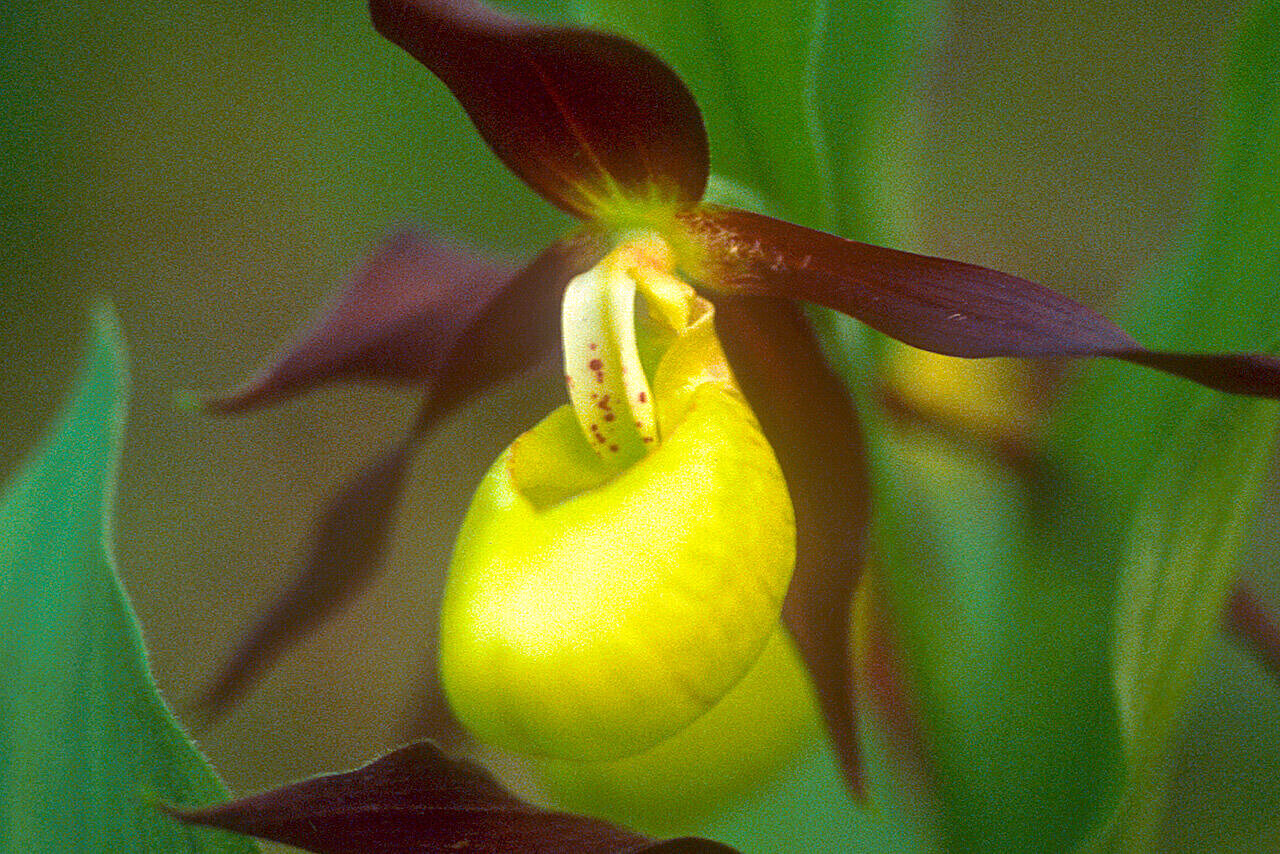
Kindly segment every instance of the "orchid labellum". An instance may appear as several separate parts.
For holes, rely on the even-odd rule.
[[[1111,357],[1171,373],[1226,392],[1280,398],[1280,361],[1262,355],[1191,355],[1147,349],[1094,311],[1032,282],[977,266],[861,244],[761,215],[702,201],[710,170],[706,132],[691,94],[671,70],[644,49],[616,35],[521,21],[467,0],[371,0],[376,29],[423,63],[454,93],[495,155],[541,196],[582,223],[514,276],[420,237],[403,235],[378,253],[319,327],[241,391],[214,404],[223,411],[244,410],[333,378],[363,377],[424,386],[425,405],[412,437],[349,486],[318,530],[316,554],[303,578],[238,652],[209,698],[222,706],[313,609],[337,600],[373,562],[413,443],[461,402],[562,348],[569,403],[515,440],[481,483],[453,556],[441,628],[442,680],[459,719],[479,737],[533,753],[580,758],[615,757],[641,751],[681,729],[724,695],[757,658],[782,613],[811,672],[852,787],[859,789],[848,615],[861,568],[868,499],[859,433],[851,400],[824,360],[799,303],[831,307],[911,346],[958,357]]]

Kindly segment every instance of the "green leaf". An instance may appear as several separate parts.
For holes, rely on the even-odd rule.
[[[920,69],[934,42],[942,19],[941,4],[928,0],[894,0],[890,3],[867,0],[815,0],[819,22],[807,62],[811,78],[808,108],[816,118],[817,153],[831,187],[835,219],[827,228],[846,237],[871,242],[894,242],[909,232],[920,132],[919,99],[915,97]],[[791,186],[793,195],[810,192],[805,186]],[[789,143],[780,137],[772,143],[780,149]]]
[[[1236,558],[1248,528],[1280,418],[1280,410],[1274,402],[1232,399],[1205,401],[1188,415],[1152,470],[1132,524],[1128,552],[1121,569],[1115,618],[1115,678],[1129,766],[1127,783],[1115,817],[1103,836],[1108,850],[1149,851],[1161,819],[1170,755],[1170,738],[1209,644],[1216,634],[1223,608],[1237,574]]]
[[[1148,851],[1160,832],[1168,774],[1175,761],[1173,737],[1190,689],[1218,627],[1274,439],[1278,416],[1274,403],[1226,397],[1152,374],[1112,365],[1094,365],[1064,411],[1054,433],[1055,452],[1072,478],[1071,507],[1057,514],[1090,526],[1089,537],[1068,529],[1064,533],[1084,546],[1073,553],[1079,565],[1119,566],[1113,631],[1115,680],[1126,745],[1127,776],[1116,811],[1092,842],[1103,850]],[[1274,167],[1280,152],[1280,3],[1268,0],[1255,4],[1242,19],[1242,31],[1228,53],[1232,60],[1206,194],[1195,228],[1177,255],[1148,279],[1147,289],[1129,306],[1127,325],[1149,344],[1205,350],[1250,350],[1275,341],[1280,328],[1280,174]]]
[[[156,802],[201,804],[226,797],[225,789],[165,706],[148,671],[139,628],[109,558],[106,522],[125,417],[127,379],[118,329],[106,308],[97,310],[93,337],[76,391],[56,427],[0,498],[0,645],[5,650],[0,675],[0,851],[102,851],[253,852],[253,844],[183,827],[156,809]]]
[[[878,500],[877,559],[909,682],[906,691],[917,711],[932,807],[929,824],[944,850],[1066,850],[1088,833],[1107,806],[1121,760],[1106,666],[1108,597],[1087,576],[1067,570],[1040,554],[1028,534],[1028,511],[1020,482],[997,463],[923,433],[906,435],[881,453],[893,453],[877,466],[875,487]]]
[[[1163,825],[1155,849],[1163,851],[1276,851],[1280,838],[1280,788],[1276,784],[1275,768],[1280,764],[1280,747],[1274,735],[1280,730],[1280,684],[1241,649],[1221,639],[1210,647],[1200,670],[1198,680],[1182,712]]]
[[[1203,203],[1188,237],[1168,261],[1154,270],[1120,314],[1120,324],[1146,345],[1204,352],[1257,351],[1273,344],[1280,333],[1280,238],[1280,171],[1274,167],[1280,152],[1280,3],[1264,0],[1243,17],[1239,38],[1225,53],[1231,59]],[[1111,567],[1123,548],[1127,522],[1146,474],[1178,429],[1183,415],[1199,401],[1222,399],[1185,382],[1116,363],[1088,362],[1080,384],[1056,420],[1051,449],[1074,480],[1068,516],[1089,527],[1087,539],[1070,530],[1069,537],[1093,543],[1092,561]]]

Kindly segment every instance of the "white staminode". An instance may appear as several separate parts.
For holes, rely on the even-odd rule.
[[[670,248],[656,235],[643,234],[619,244],[597,266],[573,279],[566,288],[562,305],[562,328],[566,382],[575,415],[590,445],[602,457],[624,468],[658,446],[659,439],[653,397],[637,348],[635,321],[637,283],[653,279],[653,274],[666,275],[671,265]]]

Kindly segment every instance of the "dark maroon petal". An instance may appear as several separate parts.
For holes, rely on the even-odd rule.
[[[852,604],[864,564],[870,495],[862,438],[853,406],[842,383],[831,371],[802,312],[790,301],[766,298],[717,297],[716,326],[731,367],[781,465],[794,507],[797,531],[796,571],[782,611],[815,684],[826,721],[850,789],[859,800],[866,796],[856,729],[855,690],[850,627]]]
[[[352,598],[368,582],[377,569],[419,434],[415,431],[371,463],[342,488],[313,527],[308,551],[299,575],[250,629],[197,703],[196,711],[207,723],[215,720],[239,699],[259,673],[282,652]]]
[[[277,359],[240,389],[210,403],[215,411],[236,412],[271,403],[328,381],[358,379],[419,385],[437,374],[443,360],[460,335],[515,272],[508,267],[468,256],[438,240],[406,230],[379,247],[313,329],[288,347]]]
[[[428,742],[401,748],[355,771],[317,777],[224,805],[192,810],[168,808],[168,812],[183,821],[255,836],[325,854],[395,854],[527,852],[531,854],[563,854],[567,852],[647,852],[732,854],[733,849],[718,843],[691,839],[657,842],[598,820],[533,807],[505,791],[485,770],[464,761],[452,760]]]
[[[399,444],[374,461],[341,489],[311,531],[308,553],[293,583],[252,627],[198,703],[197,711],[211,721],[236,702],[257,674],[281,652],[347,602],[370,580],[378,566],[413,450],[420,439],[464,401],[553,353],[559,343],[560,298],[567,280],[593,265],[603,251],[592,233],[583,232],[553,244],[520,273],[495,292],[464,328],[448,330],[448,348],[434,356],[430,375],[424,378],[426,400],[413,430]],[[528,424],[512,424],[512,437],[538,417],[530,413]]]
[[[1247,583],[1242,581],[1237,583],[1228,602],[1224,616],[1226,629],[1248,649],[1255,659],[1276,681],[1280,683],[1280,626],[1273,615],[1263,603],[1254,589]]]
[[[560,314],[564,288],[569,280],[593,267],[608,249],[600,235],[586,229],[554,243],[492,298],[457,337],[434,377],[426,384],[427,399],[418,428],[424,432],[466,400],[523,371],[558,351],[560,344]],[[513,435],[531,425],[514,425]]]
[[[1061,357],[1106,356],[1146,365],[1223,391],[1280,398],[1280,359],[1261,355],[1191,355],[1148,351],[1103,316],[1059,294],[1021,278],[977,266],[857,243],[753,213],[707,205],[680,214],[695,248],[690,271],[709,287],[735,293],[802,299],[844,312],[909,345],[948,355],[966,357]]]
[[[688,204],[701,198],[709,171],[707,139],[699,111],[688,90],[674,72],[642,48],[620,37],[576,28],[546,26],[507,16],[468,0],[370,0],[373,23],[380,33],[422,62],[448,86],[497,156],[544,198],[571,214],[592,219],[620,195],[631,200]]]

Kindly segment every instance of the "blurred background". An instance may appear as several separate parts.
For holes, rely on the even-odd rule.
[[[372,244],[396,225],[416,223],[488,252],[517,259],[535,251],[567,223],[495,163],[441,85],[371,30],[362,3],[292,0],[203,3],[9,0],[0,17],[0,461],[7,477],[50,419],[73,373],[90,300],[105,295],[116,304],[131,348],[135,395],[116,509],[117,561],[146,631],[157,680],[179,710],[208,680],[240,633],[290,577],[311,519],[333,489],[402,432],[414,412],[414,396],[367,388],[331,388],[258,414],[223,421],[183,410],[177,393],[220,391],[243,380],[314,314]],[[1193,208],[1232,6],[1218,2],[1010,3],[952,2],[921,79],[902,82],[921,94],[923,150],[901,204],[910,215],[904,247],[1016,272],[1102,307],[1178,237]],[[521,381],[444,425],[419,457],[384,574],[337,619],[293,649],[225,720],[197,738],[237,793],[360,763],[409,737],[433,647],[429,626],[452,539],[477,479],[507,441],[533,422],[513,420],[512,409],[544,411],[557,400],[554,383]],[[1256,538],[1254,563],[1270,566],[1277,536],[1273,501]]]

